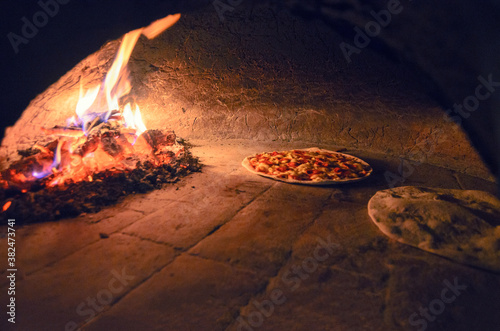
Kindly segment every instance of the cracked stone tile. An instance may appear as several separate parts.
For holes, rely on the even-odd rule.
[[[233,321],[228,330],[247,330],[246,325],[255,330],[382,330],[386,330],[381,312],[384,304],[385,287],[383,281],[374,280],[362,274],[354,274],[345,270],[331,268],[320,263],[316,267],[309,263],[303,264],[303,260],[292,259],[282,268],[278,274],[268,285],[265,292],[252,298],[247,305],[241,309],[241,315]]]
[[[24,274],[29,274],[45,266],[55,262],[94,242],[100,240],[100,234],[109,235],[120,230],[145,216],[143,214],[135,211],[126,210],[118,212],[118,208],[112,207],[113,214],[109,213],[109,208],[106,212],[82,216],[73,219],[54,222],[33,224],[26,225],[20,228],[16,229],[16,254],[17,264],[20,272]],[[0,250],[0,257],[2,261],[6,261],[6,250]],[[0,243],[1,247],[6,247],[6,238],[1,238]],[[1,275],[6,271],[2,270]],[[2,283],[5,281],[2,276]]]
[[[466,190],[482,190],[488,192],[492,194],[498,194],[498,188],[494,181],[487,181],[480,178],[475,177],[468,175],[460,173],[455,173],[454,175],[458,182],[461,187]]]
[[[16,282],[16,295],[17,315],[15,329],[11,328],[13,324],[7,322],[5,318],[0,319],[0,330],[76,330],[77,325],[81,325],[87,320],[104,311],[133,288],[144,281],[160,268],[173,260],[174,252],[172,248],[131,237],[119,234],[115,234],[106,239],[101,240],[43,269]],[[2,285],[2,293],[7,292],[6,288]]]
[[[447,330],[451,331],[482,330],[496,330],[500,325],[500,317],[497,312],[500,307],[500,276],[496,274],[479,272],[474,268],[454,263],[436,256],[430,256],[424,259],[410,259],[403,256],[392,260],[391,274],[388,286],[388,294],[386,307],[390,320],[398,327],[402,329],[412,329],[425,328],[429,330]]]
[[[284,263],[294,242],[319,214],[323,205],[330,194],[330,190],[311,187],[300,186],[278,183],[237,214],[231,221],[222,227],[216,232],[203,240],[190,250],[189,253],[247,268],[269,275],[276,273],[280,264]]]
[[[245,304],[253,293],[257,293],[265,285],[265,279],[257,277],[253,272],[242,269],[237,269],[226,264],[187,255],[181,255],[177,259],[136,289],[122,300],[83,329],[87,331],[98,330],[152,330],[224,330],[238,312],[239,308]]]
[[[212,177],[212,181],[204,185],[195,185],[191,192],[178,201],[173,202],[137,222],[124,230],[125,233],[159,242],[168,243],[178,248],[185,249],[190,247],[228,221],[241,209],[272,184],[268,182],[251,181],[241,177],[228,175],[223,177]]]

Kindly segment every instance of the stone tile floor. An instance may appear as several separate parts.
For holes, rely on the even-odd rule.
[[[234,141],[194,141],[193,153],[200,157],[205,166],[202,173],[197,173],[169,187],[143,195],[130,196],[119,204],[100,212],[62,221],[24,226],[16,230],[17,277],[16,288],[16,325],[8,323],[6,318],[7,288],[6,268],[2,267],[0,330],[196,330],[500,330],[500,275],[463,265],[389,240],[370,221],[366,207],[368,201],[375,192],[389,187],[383,173],[387,170],[398,173],[399,160],[365,152],[347,151],[370,162],[375,170],[370,179],[348,185],[321,187],[290,185],[252,175],[239,165],[246,155],[266,150],[311,147],[305,144]],[[496,190],[493,183],[429,165],[416,165],[403,184],[448,188]],[[6,267],[7,255],[6,227],[2,226],[0,234],[0,264]]]

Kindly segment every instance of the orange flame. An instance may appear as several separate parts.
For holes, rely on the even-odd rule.
[[[132,112],[130,103],[127,103],[124,108],[123,113],[122,115],[126,126],[129,128],[134,129],[136,132],[136,136],[140,135],[147,130],[147,129],[142,119],[141,113],[139,108],[140,107],[136,105],[135,113]]]
[[[60,139],[57,146],[54,158],[54,161],[53,168],[57,168],[58,166],[61,162],[61,150],[63,143],[63,139]]]
[[[106,120],[109,116],[111,111],[119,109],[118,99],[129,93],[131,89],[131,84],[129,78],[129,71],[127,68],[127,64],[129,60],[130,56],[141,33],[141,29],[138,29],[125,34],[117,54],[116,58],[106,76],[104,84],[104,91],[106,98],[108,109],[108,114]]]
[[[116,56],[102,84],[93,87],[84,91],[83,86],[80,86],[79,97],[76,107],[76,116],[68,120],[68,125],[81,126],[83,132],[86,136],[91,129],[98,126],[103,122],[116,121],[130,129],[130,133],[136,136],[122,138],[120,144],[125,150],[124,154],[134,152],[133,146],[139,136],[147,129],[142,119],[139,107],[135,104],[135,111],[132,111],[132,105],[128,102],[121,110],[120,99],[129,94],[132,86],[130,78],[130,73],[127,65],[133,50],[142,33],[150,39],[155,37],[178,21],[181,15],[177,14],[168,16],[152,23],[147,27],[134,30],[124,35]],[[72,154],[85,142],[86,138],[82,135],[59,139],[52,162],[43,165],[42,171],[33,171],[32,177],[43,178],[55,173],[54,177],[48,185],[53,186],[61,184],[68,180],[76,180],[80,178],[93,180],[89,172],[96,172],[123,167],[119,159],[115,159],[104,150],[102,146],[94,147],[93,152]]]
[[[154,38],[158,35],[165,30],[169,28],[173,25],[180,19],[181,15],[182,14],[177,14],[173,15],[170,15],[162,19],[157,20],[152,23],[147,27],[143,29],[142,33],[149,39],[153,39]]]
[[[80,95],[76,108],[76,112],[78,117],[83,121],[86,119],[84,119],[86,112],[90,109],[92,105],[95,101],[99,92],[99,90],[100,86],[96,86],[86,91],[84,95],[83,91],[83,87],[84,86],[80,85]]]
[[[182,14],[175,14],[156,21],[144,28],[137,29],[125,34],[114,61],[105,78],[102,86],[96,86],[88,90],[84,94],[82,88],[80,91],[80,98],[77,105],[76,111],[83,124],[84,131],[86,122],[93,120],[87,115],[94,116],[99,116],[104,115],[102,120],[107,121],[113,111],[117,111],[120,109],[119,104],[119,99],[128,94],[131,89],[131,83],[127,66],[129,60],[132,52],[141,34],[144,34],[147,38],[152,39],[168,28],[175,24],[180,18]],[[101,90],[106,100],[107,109],[103,110],[93,110],[92,107],[98,97]],[[136,111],[138,117],[134,117],[135,122],[135,126],[140,127],[138,134],[143,132],[142,128],[143,124],[142,119],[140,119],[140,112]]]

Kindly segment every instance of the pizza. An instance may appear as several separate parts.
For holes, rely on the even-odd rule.
[[[320,185],[334,184],[335,183],[357,181],[365,178],[371,174],[372,170],[369,164],[360,159],[350,155],[316,148],[310,148],[308,149],[296,149],[284,151],[277,151],[261,153],[250,156],[244,159],[242,163],[245,168],[254,173],[267,177],[287,182]]]

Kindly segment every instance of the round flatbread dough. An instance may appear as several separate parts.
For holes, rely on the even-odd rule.
[[[500,272],[500,200],[488,193],[482,191],[423,188],[407,186],[377,192],[370,200],[368,204],[368,212],[371,218],[381,231],[389,237],[398,241],[459,262],[498,272]]]

